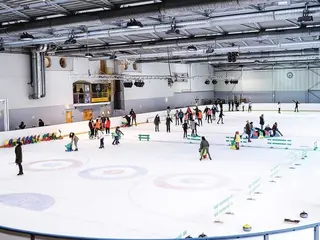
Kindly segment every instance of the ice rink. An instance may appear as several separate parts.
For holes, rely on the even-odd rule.
[[[225,142],[225,137],[234,135],[237,130],[242,133],[246,120],[252,121],[258,126],[260,112],[225,112],[225,124],[209,124],[204,121],[203,126],[198,128],[198,134],[206,137],[211,144],[210,149],[213,160],[199,161],[199,142],[191,143],[182,139],[182,128],[173,124],[171,133],[166,133],[164,122],[161,123],[160,132],[155,134],[153,123],[142,124],[137,127],[121,128],[125,135],[118,146],[113,146],[111,136],[105,138],[105,149],[99,149],[99,140],[90,140],[84,135],[80,136],[79,152],[64,152],[64,146],[68,139],[23,146],[23,161],[25,176],[17,177],[17,168],[14,162],[14,149],[0,149],[0,225],[13,228],[67,236],[113,238],[175,238],[182,232],[186,230],[191,236],[196,237],[203,232],[209,236],[220,236],[242,234],[242,226],[247,223],[253,227],[252,232],[256,232],[288,228],[320,221],[320,194],[317,190],[317,184],[320,180],[320,153],[311,150],[315,141],[319,140],[319,113],[285,113],[265,112],[265,122],[271,126],[275,121],[286,139],[291,139],[293,143],[291,149],[271,149],[267,144],[265,139],[253,141],[239,151],[231,150]],[[230,209],[233,215],[220,215],[223,224],[214,223],[214,205],[232,193],[233,203]],[[312,239],[313,229],[270,237],[270,239],[285,240]],[[257,178],[261,178],[260,194],[252,196],[255,200],[249,202],[248,185]],[[280,169],[275,183],[270,181],[270,170],[278,165]],[[301,148],[310,148],[305,159],[299,159],[293,163],[294,156],[300,156]],[[138,134],[150,134],[151,142],[138,142]],[[299,219],[300,223],[295,225],[284,223],[284,218]],[[303,210],[309,213],[309,219],[301,219],[299,215]]]

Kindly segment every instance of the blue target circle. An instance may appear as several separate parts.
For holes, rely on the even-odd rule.
[[[145,175],[149,172],[145,169],[140,167],[129,165],[112,165],[110,166],[105,166],[87,169],[79,173],[79,176],[85,178],[92,180],[116,180],[134,178],[140,176]]]

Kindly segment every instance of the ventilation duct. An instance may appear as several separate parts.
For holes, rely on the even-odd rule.
[[[193,12],[197,11],[204,12],[210,9],[229,9],[233,8],[238,9],[242,7],[246,7],[252,5],[273,3],[278,1],[268,0],[219,0],[215,1],[209,0],[204,0],[199,4],[199,0],[186,0],[182,6],[180,0],[171,0],[165,2],[144,6],[140,6],[136,7],[115,9],[111,11],[104,11],[98,12],[93,15],[91,13],[79,14],[71,16],[47,19],[30,22],[16,24],[7,26],[0,30],[0,35],[2,34],[19,33],[23,31],[27,31],[31,32],[35,31],[46,30],[62,26],[77,27],[83,23],[85,26],[99,26],[103,27],[106,23],[116,21],[122,21],[126,18],[130,19],[134,18],[136,19],[147,18],[151,16],[160,16],[165,15],[170,16],[174,16],[183,12]],[[135,34],[150,33],[160,31],[166,31],[171,28],[171,24],[163,24],[155,26],[145,26],[144,28],[132,30],[128,29],[118,29],[91,31],[88,33],[80,33],[76,34],[76,38],[80,40],[88,38],[108,37],[121,36],[131,34]],[[12,43],[7,45],[18,47],[33,44],[41,44],[53,42],[63,42],[69,38],[62,35],[69,32],[59,31],[59,35],[51,38],[35,39],[27,43],[23,43],[23,41]],[[216,17],[215,19],[192,21],[184,23],[180,26],[184,29],[210,27],[211,29],[216,21]],[[242,18],[247,22],[249,17]]]
[[[31,65],[31,83],[30,81],[31,89],[31,93],[29,96],[30,99],[37,99],[44,98],[46,95],[46,86],[45,65],[45,53],[47,49],[47,45],[42,45],[35,49],[31,50],[30,57],[31,62],[30,67]]]

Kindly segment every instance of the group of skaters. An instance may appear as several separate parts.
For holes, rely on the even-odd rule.
[[[103,149],[105,147],[104,140],[105,136],[110,134],[111,122],[110,118],[103,115],[98,117],[96,120],[90,119],[88,124],[89,130],[89,139],[93,140],[94,139],[99,139],[100,145],[99,144],[99,149]],[[65,146],[67,151],[78,151],[78,143],[79,139],[73,132],[69,134],[69,138],[71,139],[71,142]],[[127,120],[124,122],[124,126],[127,127],[132,126],[131,123],[137,125],[136,119],[136,115],[133,109],[132,108],[129,114],[124,116],[123,118]],[[113,134],[113,140],[112,145],[119,145],[120,143],[120,138],[124,135],[119,126],[117,126],[114,133]],[[73,146],[76,148],[73,150]]]
[[[236,100],[235,101],[231,100],[232,101],[228,101],[228,106],[229,112],[234,111],[240,111],[240,107],[243,113],[245,110],[245,102],[243,101],[240,102]],[[250,112],[252,111],[252,103],[250,100],[248,103],[248,107],[247,111]]]
[[[283,136],[278,127],[278,123],[276,121],[273,125],[272,128],[268,125],[265,126],[265,123],[264,114],[263,114],[259,116],[259,122],[260,126],[256,128],[253,124],[253,122],[249,122],[249,120],[246,121],[242,135],[240,135],[239,131],[236,132],[234,138],[234,146],[236,150],[240,150],[240,143],[241,139],[248,139],[248,143],[249,141],[250,143],[252,138],[257,138],[272,137]]]
[[[176,111],[173,115],[173,117],[175,120],[175,126],[182,125],[183,131],[184,131],[183,138],[187,138],[187,130],[191,128],[192,134],[191,132],[192,137],[197,135],[197,127],[203,125],[203,119],[209,123],[213,123],[216,119],[217,112],[219,114],[217,124],[224,124],[223,119],[224,116],[223,111],[223,107],[222,102],[218,108],[218,105],[214,105],[210,108],[206,106],[203,112],[197,107],[192,111],[188,105],[186,112],[183,112],[181,109]],[[171,133],[171,124],[173,124],[172,116],[170,106],[167,109],[166,119],[165,117],[166,132]],[[157,114],[154,119],[155,132],[159,132],[160,130],[159,126],[161,122],[160,116]]]

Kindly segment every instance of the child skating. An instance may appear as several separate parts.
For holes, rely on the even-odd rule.
[[[203,159],[204,155],[208,154],[206,155],[208,155],[210,160],[212,160],[209,152],[209,146],[210,146],[208,142],[205,138],[206,137],[202,136],[199,150],[200,154],[200,162]]]
[[[124,135],[122,131],[121,132],[120,127],[117,126],[115,130],[115,134],[113,143],[111,144],[114,145],[118,145],[120,143],[119,140],[121,135]]]
[[[236,131],[234,139],[235,143],[235,147],[237,151],[238,150],[240,149],[240,144],[241,138],[239,132],[240,131]]]
[[[79,139],[72,131],[69,135],[69,137],[71,140],[70,144],[71,144],[72,147],[74,144],[75,148],[74,151],[78,151],[78,143]]]

